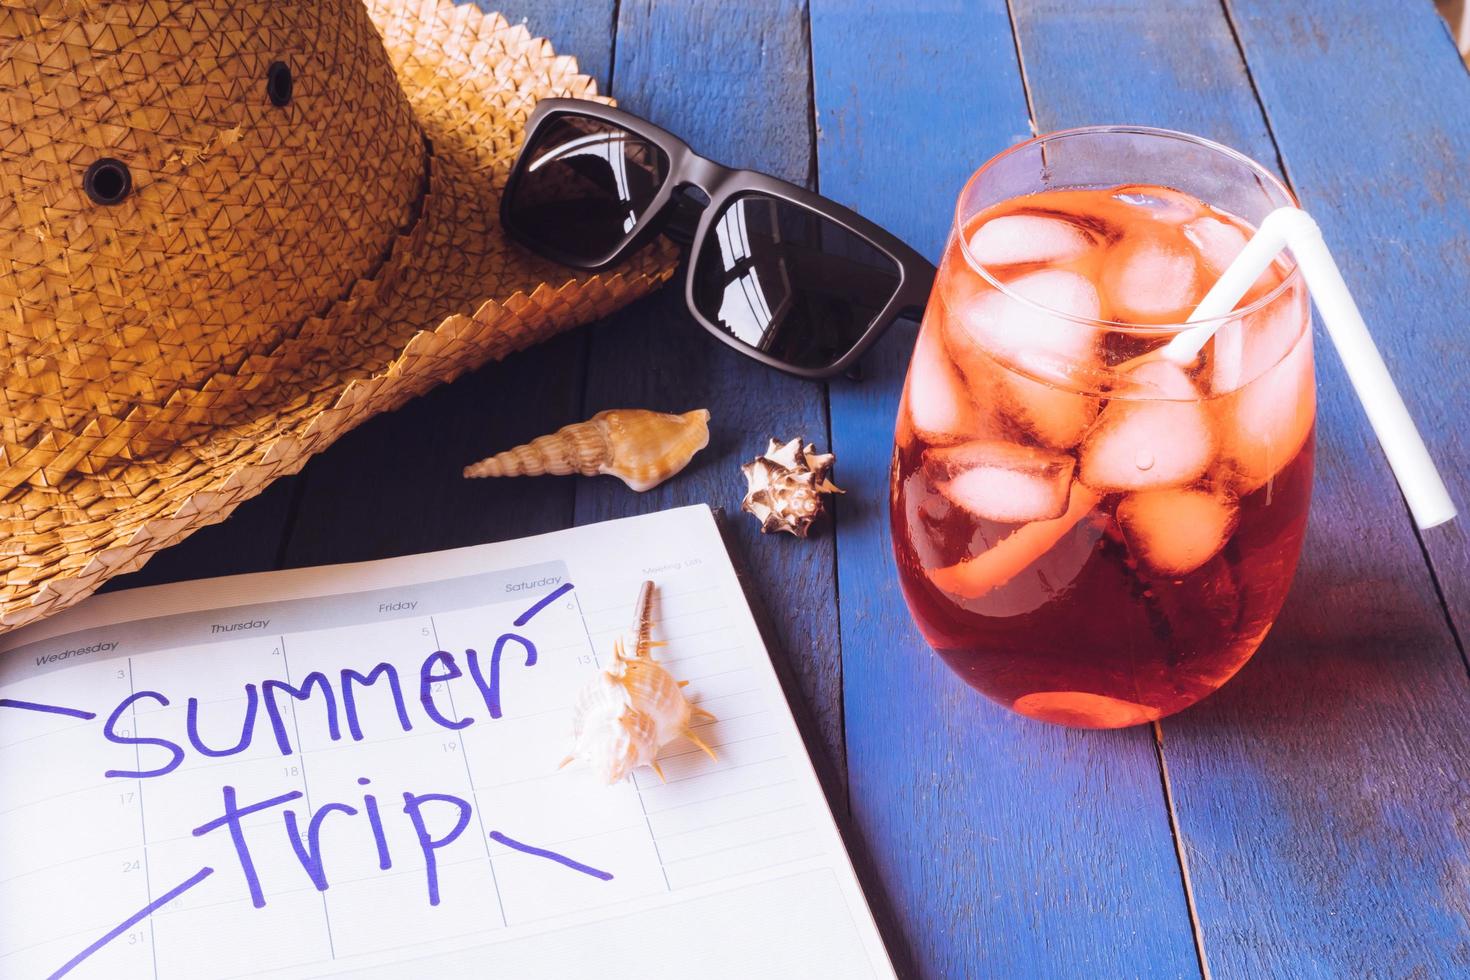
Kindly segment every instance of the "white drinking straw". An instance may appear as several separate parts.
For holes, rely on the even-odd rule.
[[[1455,506],[1399,393],[1315,221],[1301,209],[1286,207],[1270,212],[1257,231],[1203,299],[1188,321],[1216,320],[1177,334],[1160,352],[1161,356],[1183,366],[1192,362],[1221,324],[1220,318],[1231,311],[1283,248],[1289,247],[1305,279],[1312,298],[1390,464],[1418,527],[1427,530],[1455,518]]]

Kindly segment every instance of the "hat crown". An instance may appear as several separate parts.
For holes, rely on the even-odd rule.
[[[359,0],[280,4],[231,0],[87,3],[38,1],[0,9],[0,267],[0,372],[4,378],[0,443],[12,460],[28,446],[84,435],[121,443],[136,455],[178,443],[228,414],[250,411],[265,379],[250,380],[252,359],[266,357],[374,275],[403,229],[413,222],[425,179],[425,144],[377,31]]]

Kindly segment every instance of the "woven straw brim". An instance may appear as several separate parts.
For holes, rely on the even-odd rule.
[[[373,276],[265,355],[250,358],[239,372],[253,394],[243,408],[233,407],[201,437],[128,461],[127,432],[101,433],[71,450],[94,458],[115,441],[119,463],[96,473],[78,472],[68,453],[39,451],[7,462],[49,476],[0,501],[0,630],[8,630],[56,612],[93,592],[108,578],[140,567],[152,553],[217,520],[375,413],[391,409],[435,385],[577,324],[602,317],[665,281],[673,271],[673,251],[662,245],[609,274],[577,277],[506,242],[498,227],[497,205],[527,117],[540,97],[596,97],[594,81],[577,73],[575,62],[499,16],[441,0],[371,0],[367,5],[432,148],[420,213]]]

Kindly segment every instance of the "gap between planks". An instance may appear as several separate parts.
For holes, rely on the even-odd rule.
[[[841,794],[841,812],[835,814],[842,828],[847,831],[851,817],[851,797],[848,789],[849,775],[846,770],[846,751],[847,741],[845,701],[845,666],[844,657],[845,639],[841,626],[841,584],[839,554],[842,545],[839,531],[840,507],[835,501],[829,509],[828,527],[833,539],[831,563],[833,615],[836,623],[836,658],[838,698],[836,708],[837,715],[836,724],[839,743],[843,748],[843,759],[831,761],[834,767],[840,767],[843,790]],[[815,92],[814,44],[810,0],[802,5],[802,22],[805,38],[807,76],[808,132],[809,157],[807,183],[812,192],[820,193],[820,172],[819,153],[820,129]],[[823,416],[828,451],[832,451],[833,433],[830,384],[821,381]]]
[[[1220,5],[1253,96],[1260,108],[1264,125],[1273,150],[1278,171],[1293,196],[1297,196],[1296,188],[1279,145],[1269,109],[1259,90],[1242,39],[1230,0],[1220,0]],[[1470,662],[1464,642],[1453,616],[1439,576],[1422,531],[1414,520],[1406,502],[1400,494],[1405,516],[1413,533],[1430,578],[1440,608],[1463,665],[1470,677]]]
[[[1153,721],[1151,725],[1162,788],[1187,908],[1199,966],[1203,980],[1212,980],[1204,941],[1203,930],[1196,904],[1186,850],[1187,845],[1178,820],[1169,772],[1163,749],[1164,737],[1160,721]]]
[[[1192,885],[1186,844],[1179,821],[1163,746],[1163,732],[1159,721],[1150,722],[1153,733],[1156,761],[1188,917],[1202,980],[1211,980],[1202,927]],[[1011,29],[1018,71],[1026,106],[1029,126],[1033,137],[1039,134],[1030,80],[1027,74],[1021,36],[1016,17],[1013,0],[1006,0],[1006,9]],[[1252,95],[1265,115],[1265,108],[1245,60],[1234,22],[1229,21],[1231,32],[1251,86]],[[1267,131],[1281,171],[1285,175],[1280,151],[1267,119]],[[1230,17],[1227,0],[1220,0],[1226,11],[1227,21]]]

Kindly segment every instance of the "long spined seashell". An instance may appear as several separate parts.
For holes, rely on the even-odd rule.
[[[616,642],[611,663],[580,690],[573,707],[572,745],[562,767],[576,760],[586,764],[597,779],[608,784],[619,782],[638,766],[649,766],[663,780],[663,773],[657,759],[660,748],[678,738],[685,738],[717,762],[713,749],[694,730],[695,722],[714,719],[714,715],[690,702],[683,691],[688,681],[679,681],[652,658],[651,648],[664,645],[652,640],[654,583],[646,581],[640,589],[631,639],[632,654],[621,638]]]
[[[675,415],[640,409],[614,409],[601,412],[584,422],[575,423],[464,468],[464,477],[502,477],[551,474],[615,475],[636,492],[649,490],[681,471],[698,451],[708,445],[708,410],[699,409]]]

